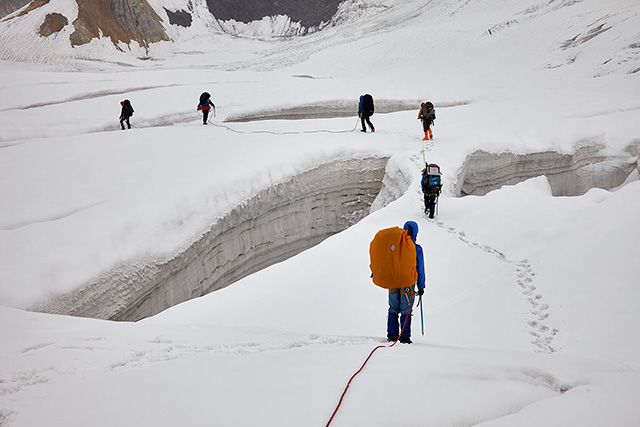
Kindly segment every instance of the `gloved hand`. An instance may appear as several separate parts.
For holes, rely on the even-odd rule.
[[[417,293],[418,296],[422,296],[424,293],[424,289],[419,289]]]

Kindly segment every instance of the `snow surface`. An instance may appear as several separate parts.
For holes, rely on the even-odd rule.
[[[76,58],[48,51],[45,63],[0,61],[0,426],[162,425],[323,425],[328,421],[348,380],[373,348],[385,341],[386,292],[369,281],[368,245],[377,230],[413,219],[422,227],[417,239],[424,247],[428,286],[423,303],[425,335],[421,335],[419,310],[414,311],[413,344],[378,350],[351,386],[332,425],[538,426],[639,426],[640,376],[639,286],[640,186],[636,169],[622,186],[609,191],[595,188],[577,197],[553,197],[548,179],[541,176],[479,196],[454,197],[459,172],[468,156],[477,150],[522,154],[551,151],[568,154],[585,145],[603,145],[600,156],[637,159],[640,134],[640,39],[640,5],[633,0],[585,1],[435,2],[389,0],[376,2],[377,12],[300,39],[277,41],[173,34],[184,38],[152,48],[148,62],[134,58],[138,52],[108,53],[108,42],[94,41]],[[148,266],[182,252],[225,214],[254,194],[324,163],[374,156],[390,156],[386,186],[369,217],[318,245],[223,289],[135,323],[59,316],[25,310],[118,269]],[[380,103],[423,98],[436,104],[435,140],[423,145],[416,110],[374,115],[375,134],[354,133],[356,101],[366,91]],[[333,102],[353,102],[354,116],[308,120],[275,120],[222,124],[226,117]],[[424,158],[442,166],[445,187],[436,221],[423,216],[419,180]],[[195,111],[198,94],[209,90],[218,108],[212,126],[202,126]],[[118,130],[119,100],[130,98],[136,111],[131,132]],[[2,27],[2,42],[10,40],[16,25]]]

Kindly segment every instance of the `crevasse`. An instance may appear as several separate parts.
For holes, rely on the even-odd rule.
[[[250,274],[293,256],[319,243],[326,238],[347,228],[369,214],[372,204],[382,188],[388,157],[369,157],[357,159],[340,160],[321,165],[261,191],[232,209],[211,226],[210,230],[183,252],[166,263],[155,265],[134,263],[128,266],[122,266],[69,293],[52,297],[45,303],[32,309],[38,311],[60,314],[116,320],[135,321],[155,314],[186,300],[204,295],[227,286]]]

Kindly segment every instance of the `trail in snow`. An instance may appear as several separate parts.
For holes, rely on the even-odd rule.
[[[536,275],[530,262],[526,259],[515,261],[511,260],[502,252],[488,245],[468,239],[464,231],[458,231],[455,227],[448,225],[435,219],[434,223],[448,233],[456,235],[459,240],[472,248],[480,250],[499,259],[513,268],[515,273],[517,288],[523,294],[530,306],[529,319],[526,323],[530,334],[534,338],[532,342],[537,348],[537,352],[554,353],[558,350],[553,345],[554,337],[558,334],[559,330],[548,325],[549,311],[549,305],[545,303],[542,295],[536,291],[537,289],[533,283]]]

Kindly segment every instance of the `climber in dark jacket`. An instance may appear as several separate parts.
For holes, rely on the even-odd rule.
[[[134,111],[130,102],[128,99],[126,99],[120,103],[122,106],[121,113],[119,118],[122,130],[125,130],[124,122],[126,122],[128,129],[131,129],[130,118],[133,115]]]
[[[375,129],[373,125],[370,120],[370,118],[374,113],[374,104],[372,96],[370,94],[360,95],[360,98],[358,112],[358,116],[360,117],[362,126],[362,132],[366,132],[365,122],[369,125],[371,132],[375,132]]]

